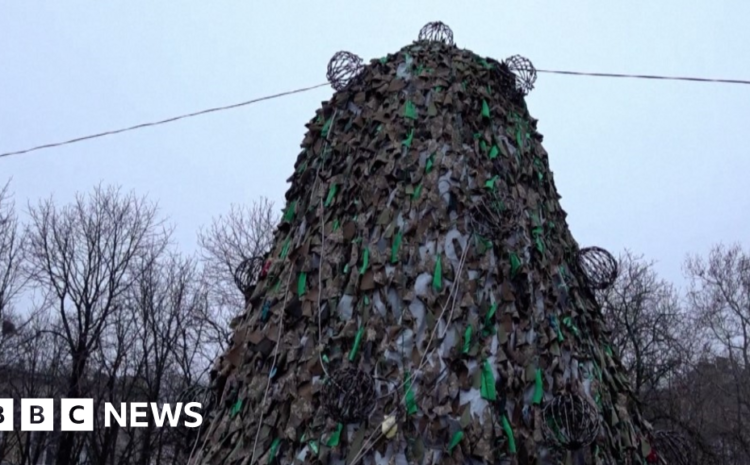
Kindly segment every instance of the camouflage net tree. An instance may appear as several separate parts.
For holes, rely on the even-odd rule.
[[[327,69],[337,92],[321,108],[308,127],[286,197],[288,202],[270,255],[243,316],[234,321],[233,347],[217,361],[213,374],[219,402],[192,456],[192,464],[521,464],[639,464],[651,457],[650,428],[640,417],[621,366],[608,345],[605,327],[593,291],[608,284],[613,272],[606,256],[591,268],[570,233],[541,140],[523,99],[537,75],[527,60],[514,57],[510,65],[457,48],[445,28],[433,22],[414,44],[365,66],[354,54],[338,53]]]

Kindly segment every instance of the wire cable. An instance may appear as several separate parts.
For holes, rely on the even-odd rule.
[[[52,148],[116,134],[169,123],[183,119],[189,118],[215,112],[238,108],[266,100],[269,100],[293,94],[304,92],[328,85],[330,84],[327,82],[322,84],[262,97],[247,101],[235,104],[207,109],[154,122],[144,123],[125,128],[100,133],[77,138],[62,142],[52,143],[12,152],[0,153],[0,158],[23,154],[44,149]]]
[[[0,153],[0,158],[24,154],[35,151],[57,147],[93,139],[168,123],[209,113],[227,110],[245,106],[265,100],[269,100],[293,94],[304,92],[329,85],[327,82],[313,86],[263,97],[231,105],[207,109],[154,122],[144,123],[121,129],[109,131],[73,139],[67,141],[47,144],[12,152]],[[701,78],[652,75],[619,74],[613,73],[600,73],[537,69],[537,73],[542,73],[577,76],[644,79],[655,80],[686,81],[707,83],[740,84],[750,85],[750,80]]]
[[[595,73],[570,71],[544,70],[537,69],[537,73],[545,73],[565,75],[603,77],[626,78],[648,79],[665,80],[685,81],[711,83],[725,83],[750,85],[750,80],[718,79],[687,77],[664,76],[654,75],[637,75],[627,74],[605,73]]]

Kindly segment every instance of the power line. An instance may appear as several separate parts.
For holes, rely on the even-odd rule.
[[[546,70],[537,69],[536,71],[542,73],[546,73],[566,75],[581,76],[606,77],[625,78],[650,79],[684,81],[712,83],[750,84],[750,80],[717,79],[689,77],[660,76],[656,75],[636,75],[626,74],[604,73],[595,73],[568,71]]]
[[[227,110],[249,105],[258,102],[277,98],[297,93],[305,92],[310,90],[329,85],[327,82],[322,84],[267,96],[239,103],[226,106],[212,108],[153,122],[144,123],[121,129],[109,131],[77,138],[62,142],[46,144],[23,150],[4,153],[0,153],[0,158],[16,155],[19,155],[31,152],[75,143],[83,141],[107,136],[135,130],[164,124],[209,113]]]
[[[327,82],[313,86],[263,97],[231,105],[213,108],[178,116],[155,122],[144,123],[121,129],[109,131],[73,139],[67,141],[42,145],[19,151],[0,153],[0,158],[24,154],[35,151],[62,146],[88,140],[168,123],[183,119],[220,111],[232,109],[263,101],[303,92],[329,85]],[[644,79],[700,82],[707,83],[740,84],[750,85],[750,80],[720,79],[650,75],[642,75],[607,73],[598,73],[536,69],[537,72],[542,73],[579,76]]]

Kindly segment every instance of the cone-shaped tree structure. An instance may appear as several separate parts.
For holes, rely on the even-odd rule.
[[[560,464],[564,463],[613,464],[644,463],[650,453],[648,425],[641,419],[621,366],[608,345],[604,322],[591,290],[591,275],[567,226],[542,142],[522,97],[529,87],[507,63],[484,58],[433,37],[366,65],[330,66],[332,76],[346,68],[347,80],[336,82],[338,90],[309,124],[287,195],[288,202],[271,251],[245,313],[234,322],[233,346],[217,363],[213,374],[220,401],[193,455],[193,464],[317,463],[334,464]]]

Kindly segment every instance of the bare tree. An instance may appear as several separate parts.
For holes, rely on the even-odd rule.
[[[19,331],[14,347],[12,360],[0,366],[0,383],[3,395],[14,399],[14,406],[19,407],[21,398],[52,398],[61,396],[61,382],[66,364],[63,341],[51,334],[43,331],[50,325],[46,314],[36,312]],[[22,431],[17,428],[4,436],[4,454],[0,454],[0,463],[8,462],[20,465],[35,465],[40,463],[49,464],[54,457],[56,432],[36,432]],[[17,408],[15,416],[16,428],[20,423]]]
[[[21,272],[21,266],[23,258],[23,239],[9,190],[9,182],[0,189],[0,347],[2,347],[2,340],[8,338],[14,334],[19,326],[18,315],[15,315],[12,309],[12,303],[25,284],[25,280]]]
[[[223,349],[230,334],[228,322],[245,307],[245,297],[235,284],[235,272],[243,261],[254,258],[261,260],[269,251],[273,242],[273,235],[279,219],[272,202],[264,197],[250,205],[232,205],[228,214],[215,218],[209,228],[199,232],[198,240],[202,255],[205,280],[209,287],[211,302],[211,315],[207,315],[208,320],[222,323],[214,329],[217,334],[216,343]]]
[[[65,342],[70,362],[70,371],[64,395],[74,398],[82,396],[89,362],[94,352],[101,349],[104,334],[118,311],[126,293],[141,276],[140,268],[134,266],[139,259],[158,256],[167,246],[170,233],[158,219],[156,206],[132,194],[123,195],[118,188],[105,188],[98,186],[89,197],[78,195],[72,204],[62,207],[56,206],[51,199],[29,207],[30,221],[27,231],[29,244],[27,265],[30,278],[38,286],[46,291],[53,301],[59,325],[53,332]],[[62,432],[56,465],[68,465],[73,464],[78,435]]]
[[[702,419],[705,424],[705,430],[722,457],[723,463],[732,464],[747,464],[750,456],[750,256],[738,245],[727,247],[720,245],[713,248],[706,259],[696,256],[688,258],[685,266],[690,283],[688,300],[695,313],[707,341],[706,351],[709,355],[694,378],[692,386],[703,385],[711,394],[709,408],[704,410],[707,418]]]
[[[619,275],[614,285],[600,294],[600,299],[610,327],[614,347],[620,355],[631,380],[631,384],[638,395],[646,399],[663,387],[666,380],[689,361],[689,352],[682,345],[687,342],[681,336],[688,331],[686,315],[680,305],[679,296],[673,285],[659,278],[653,269],[653,263],[644,261],[643,256],[637,256],[626,250],[619,259]]]

